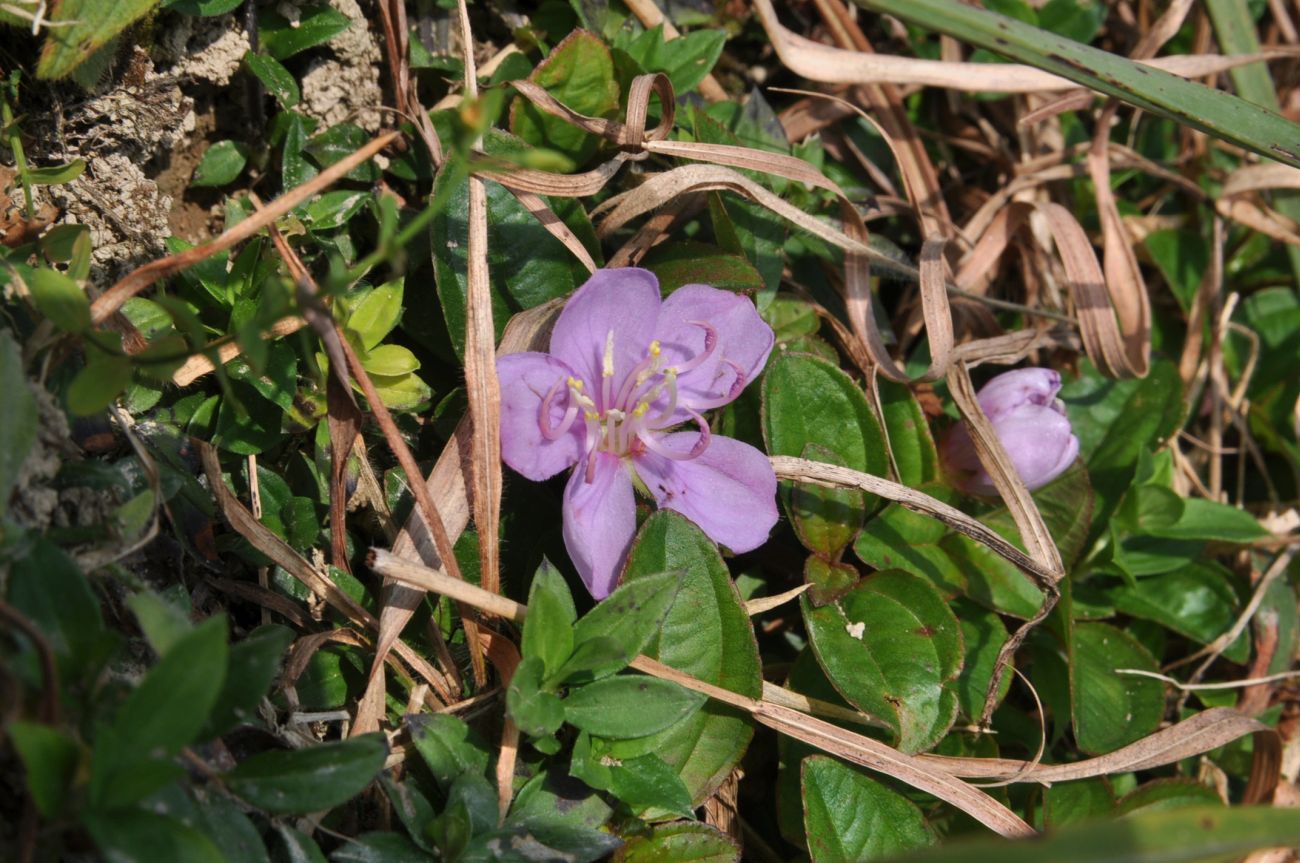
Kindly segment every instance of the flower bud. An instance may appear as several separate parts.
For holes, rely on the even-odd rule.
[[[1025,485],[1032,491],[1045,485],[1065,471],[1078,455],[1079,441],[1073,433],[1063,405],[1056,395],[1061,387],[1061,375],[1052,369],[1029,368],[1011,371],[994,377],[977,393],[977,399]],[[990,476],[979,462],[965,422],[954,425],[941,444],[942,458],[956,485],[968,494],[993,494],[995,489]]]

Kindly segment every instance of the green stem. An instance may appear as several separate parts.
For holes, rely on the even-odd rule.
[[[14,121],[11,99],[17,102],[18,71],[15,70],[4,88],[0,92],[0,119],[3,123],[8,145],[14,156],[16,170],[23,187],[28,218],[32,220],[35,216],[34,200],[29,175],[29,170],[18,129]]]

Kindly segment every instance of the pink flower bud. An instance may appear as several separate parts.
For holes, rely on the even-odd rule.
[[[1061,387],[1060,374],[1052,369],[1027,368],[1011,371],[994,377],[979,391],[977,398],[1025,485],[1032,491],[1042,487],[1065,471],[1078,455],[1079,441],[1073,433],[1063,405],[1056,395]],[[991,478],[979,463],[965,423],[958,423],[948,432],[941,445],[942,458],[955,484],[969,494],[993,494],[995,490]]]

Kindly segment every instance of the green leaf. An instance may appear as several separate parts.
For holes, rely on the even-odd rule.
[[[404,279],[396,279],[372,289],[354,306],[347,319],[347,329],[359,338],[365,351],[374,350],[399,323],[403,310]]]
[[[610,50],[599,37],[580,28],[572,32],[553,48],[547,58],[535,68],[529,78],[571,109],[586,116],[612,118],[618,113],[620,94]],[[550,116],[523,99],[516,99],[510,117],[510,130],[531,145],[559,151],[580,165],[591,159],[601,140],[558,118]]]
[[[280,669],[285,651],[293,641],[294,633],[290,628],[275,624],[267,624],[257,628],[245,638],[230,648],[227,674],[224,684],[199,739],[212,739],[225,733],[254,716],[258,704],[267,693]]]
[[[26,285],[32,300],[40,312],[61,330],[71,333],[82,333],[91,326],[89,300],[78,283],[66,275],[53,269],[20,267],[18,271]]]
[[[1232,573],[1217,563],[1196,561],[1170,572],[1139,579],[1133,585],[1117,585],[1107,591],[1106,597],[1121,613],[1157,623],[1201,644],[1207,644],[1227,631],[1234,624],[1240,608],[1240,602],[1229,581]],[[1224,651],[1225,657],[1234,662],[1243,663],[1249,658],[1250,638],[1246,631]]]
[[[10,564],[7,601],[38,626],[57,658],[61,677],[76,679],[104,659],[111,637],[106,631],[101,617],[99,602],[78,565],[57,545],[44,537],[36,540],[27,552]]]
[[[1088,779],[1054,784],[1045,790],[1043,804],[1044,821],[1049,829],[1056,829],[1111,814],[1115,807],[1115,797],[1108,780],[1099,777]]]
[[[547,678],[555,676],[572,652],[574,641],[574,622],[576,614],[571,593],[562,575],[545,560],[535,574],[528,597],[528,613],[524,623],[520,651],[524,658],[535,657],[541,661]]]
[[[352,123],[344,122],[333,126],[309,139],[302,150],[312,157],[322,168],[329,167],[358,150],[370,141],[371,136],[362,128]],[[350,171],[346,176],[347,179],[371,183],[379,179],[381,172],[373,160],[368,160]]]
[[[270,858],[258,829],[244,812],[225,795],[213,793],[203,800],[197,814],[208,838],[212,840],[227,861],[240,861],[244,863],[270,863]]]
[[[176,819],[140,809],[123,809],[109,813],[92,812],[83,816],[83,823],[90,833],[107,863],[158,863],[163,860],[172,863],[226,863],[226,859],[208,837]]]
[[[684,572],[680,588],[657,637],[648,644],[643,653],[681,671],[728,690],[757,699],[761,692],[760,664],[753,631],[731,577],[714,544],[693,523],[674,512],[660,510],[646,520],[634,541],[624,575],[624,584],[672,570]],[[686,720],[656,735],[638,740],[620,741],[610,748],[614,758],[632,758],[652,751],[678,771],[696,806],[716,789],[740,760],[754,731],[747,717],[726,706],[709,701]]]
[[[87,365],[78,371],[69,385],[66,398],[69,411],[76,416],[86,416],[97,413],[105,408],[121,394],[131,382],[133,375],[133,367],[129,358],[93,352]]]
[[[75,159],[65,164],[32,169],[27,172],[27,180],[34,185],[60,185],[69,183],[80,177],[86,167],[86,162],[82,159]]]
[[[929,425],[919,404],[908,386],[878,377],[874,382],[879,400],[893,463],[897,468],[898,481],[912,487],[937,479],[939,475],[938,456]]]
[[[896,863],[1109,863],[1203,863],[1240,858],[1250,851],[1263,848],[1295,846],[1300,840],[1300,811],[1255,806],[1229,809],[1205,807],[1139,814],[1132,817],[1070,827],[1050,836],[1014,841],[983,838],[945,844],[940,847],[899,858]]]
[[[657,245],[642,259],[640,265],[652,271],[659,280],[661,292],[667,294],[686,284],[705,284],[719,289],[741,292],[755,292],[762,288],[764,283],[757,271],[744,257],[727,253],[718,247],[694,241],[682,241]]]
[[[960,626],[943,597],[928,581],[900,570],[887,570],[870,575],[837,603],[814,609],[806,598],[800,599],[811,642],[822,669],[841,695],[858,708],[887,722],[897,737],[897,747],[909,753],[927,750],[941,739],[955,720],[958,704],[954,684],[963,664],[963,648]]]
[[[492,759],[487,746],[463,720],[448,714],[422,714],[407,717],[407,725],[417,750],[438,783],[445,789],[459,776],[468,773],[483,775]]]
[[[370,195],[369,191],[337,189],[322,193],[305,207],[305,216],[310,226],[316,230],[326,231],[338,228],[345,224],[363,208]]]
[[[1163,685],[1157,680],[1135,675],[1115,673],[1119,667],[1158,672],[1158,666],[1147,650],[1130,635],[1108,624],[1089,622],[1075,624],[1070,659],[1070,680],[1072,715],[1076,740],[1080,749],[1089,753],[1107,753],[1156,731],[1164,712]]]
[[[188,618],[188,609],[183,610],[168,602],[156,593],[148,590],[131,596],[125,602],[134,614],[151,647],[160,656],[165,656],[172,646],[192,630],[192,626]]]
[[[683,95],[693,89],[709,74],[721,53],[727,37],[725,29],[707,29],[699,30],[665,41],[662,24],[632,38],[623,37],[629,30],[621,30],[613,46],[627,52],[645,72],[662,72],[668,76],[676,94]]]
[[[935,837],[917,806],[901,795],[860,772],[829,757],[811,756],[803,760],[801,769],[802,777],[804,824],[809,853],[813,863],[852,863],[883,858],[931,845]]]
[[[507,689],[506,700],[508,713],[522,732],[534,737],[543,737],[556,732],[565,720],[564,705],[555,693],[542,689],[545,667],[540,657],[525,657],[517,667]]]
[[[244,2],[244,0],[163,0],[162,4],[163,8],[172,9],[182,14],[209,17],[221,15],[234,10]]]
[[[1176,368],[1168,361],[1154,362],[1148,376],[1136,385],[1098,446],[1087,460],[1088,473],[1097,498],[1097,509],[1094,515],[1092,536],[1099,535],[1101,527],[1105,526],[1134,477],[1139,454],[1174,432],[1182,420],[1181,382]],[[1086,413],[1089,405],[1066,400],[1067,410],[1073,420],[1075,412]]]
[[[1141,812],[1165,811],[1189,807],[1224,806],[1223,801],[1214,789],[1191,779],[1180,777],[1170,777],[1145,783],[1120,799],[1115,808],[1117,817],[1128,817]]]
[[[591,734],[613,739],[640,738],[658,733],[689,717],[704,703],[706,697],[668,681],[644,676],[620,676],[596,681],[571,691],[563,702],[565,721]]]
[[[243,62],[249,70],[275,98],[284,109],[293,109],[300,100],[300,92],[298,84],[293,75],[275,58],[250,51],[244,55]]]
[[[371,832],[348,840],[330,855],[330,863],[426,863],[431,859],[429,855],[405,836],[397,833],[385,832]]]
[[[737,863],[740,859],[740,849],[730,837],[714,828],[703,824],[687,822],[678,822],[666,824],[654,825],[648,834],[636,835],[628,838],[622,852],[622,863]]]
[[[931,516],[915,512],[895,503],[888,506],[866,524],[854,543],[854,551],[861,560],[878,569],[902,569],[927,579],[946,595],[965,594],[968,590],[966,573],[940,543],[950,533],[945,525]],[[921,490],[948,502],[953,496],[951,488],[939,484],[921,485]],[[1011,577],[1020,577],[1014,571]]]
[[[614,673],[624,667],[645,650],[658,634],[670,607],[676,598],[682,579],[681,572],[669,572],[648,576],[624,583],[580,620],[574,628],[573,639],[580,646],[596,639],[607,639],[619,647],[616,667],[610,666],[582,675],[583,679],[571,671],[562,670],[557,678],[563,681],[586,682]]]
[[[396,377],[410,374],[420,368],[420,362],[408,348],[400,345],[383,344],[368,352],[362,360],[363,367],[373,375],[384,377]]]
[[[828,459],[856,470],[882,476],[887,470],[883,436],[862,390],[834,364],[810,355],[786,353],[771,361],[762,382],[762,417],[764,438],[770,454]],[[864,514],[875,508],[879,499],[856,490],[832,490],[814,486],[782,483],[783,501],[802,542],[811,549],[832,558],[857,532]]]
[[[1202,498],[1188,498],[1183,501],[1182,515],[1173,524],[1150,530],[1153,535],[1170,538],[1244,543],[1270,536],[1254,517],[1244,510],[1215,501]]]
[[[853,565],[842,562],[831,563],[815,553],[809,555],[804,564],[804,579],[811,587],[808,594],[814,606],[820,606],[839,598],[856,586],[861,575]]]
[[[897,16],[905,22],[935,30],[1061,76],[1159,116],[1164,116],[1293,167],[1300,167],[1300,128],[1276,113],[1232,95],[1158,69],[1136,63],[1121,56],[1090,47],[993,12],[964,5],[956,0],[855,0],[861,6],[875,12]]]
[[[14,721],[5,726],[5,732],[22,762],[28,791],[42,817],[52,820],[61,814],[68,789],[77,767],[80,755],[76,741],[70,738],[56,728],[32,722]]]
[[[37,77],[48,80],[66,77],[100,48],[157,5],[158,0],[120,0],[120,2],[104,3],[97,0],[63,0],[52,6],[40,59],[37,65]]]
[[[608,792],[644,818],[660,818],[664,812],[688,818],[692,817],[690,795],[675,769],[652,753],[628,759],[611,758],[608,754],[609,743],[581,733],[575,743],[570,763],[570,774],[591,786]]]
[[[227,673],[227,623],[223,614],[209,618],[173,644],[170,650],[148,673],[118,711],[110,726],[102,730],[91,762],[90,799],[98,807],[129,804],[159,788],[168,771],[153,769],[148,762],[172,757],[195,740],[219,694]],[[132,775],[142,765],[148,773],[145,779],[133,779]]]
[[[231,140],[221,140],[208,147],[195,171],[191,185],[213,187],[226,185],[234,181],[242,172],[247,163],[248,149],[245,144]]]
[[[347,801],[364,790],[382,769],[387,755],[387,746],[383,735],[376,733],[292,751],[274,751],[252,756],[224,775],[223,780],[236,795],[254,805],[274,814],[301,814],[329,810]]]
[[[21,352],[16,342],[7,330],[0,330],[0,391],[5,394],[5,410],[0,413],[0,519],[5,515],[10,497],[26,459],[36,440],[39,418],[35,397],[28,385],[23,367]]]
[[[576,286],[572,254],[527,211],[508,190],[496,183],[487,183],[489,280],[494,324],[498,339],[512,314],[569,295]],[[437,291],[451,343],[457,354],[463,354],[466,324],[468,241],[468,181],[445,166],[435,181],[434,197],[447,196],[447,207],[430,222],[430,240]],[[502,137],[490,135],[486,139],[491,154]],[[518,141],[508,146],[517,149]]]
[[[1000,650],[1009,635],[1000,617],[994,612],[980,608],[966,601],[959,600],[953,604],[953,611],[960,623],[965,651],[962,670],[956,685],[957,694],[961,713],[973,722],[978,722],[983,715],[988,689]],[[1011,684],[1012,674],[1003,674],[998,698],[1004,697]]]
[[[259,39],[262,49],[272,58],[282,61],[298,53],[329,41],[352,24],[347,16],[325,4],[301,6],[297,22],[293,24],[276,11],[264,9],[259,15]]]

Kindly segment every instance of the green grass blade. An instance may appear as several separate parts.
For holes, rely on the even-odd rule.
[[[890,14],[906,22],[943,33],[1013,59],[1053,73],[1156,114],[1164,116],[1293,167],[1300,167],[1300,127],[1269,109],[1237,97],[1066,38],[997,13],[965,5],[955,0],[854,0],[861,6],[875,12]]]

